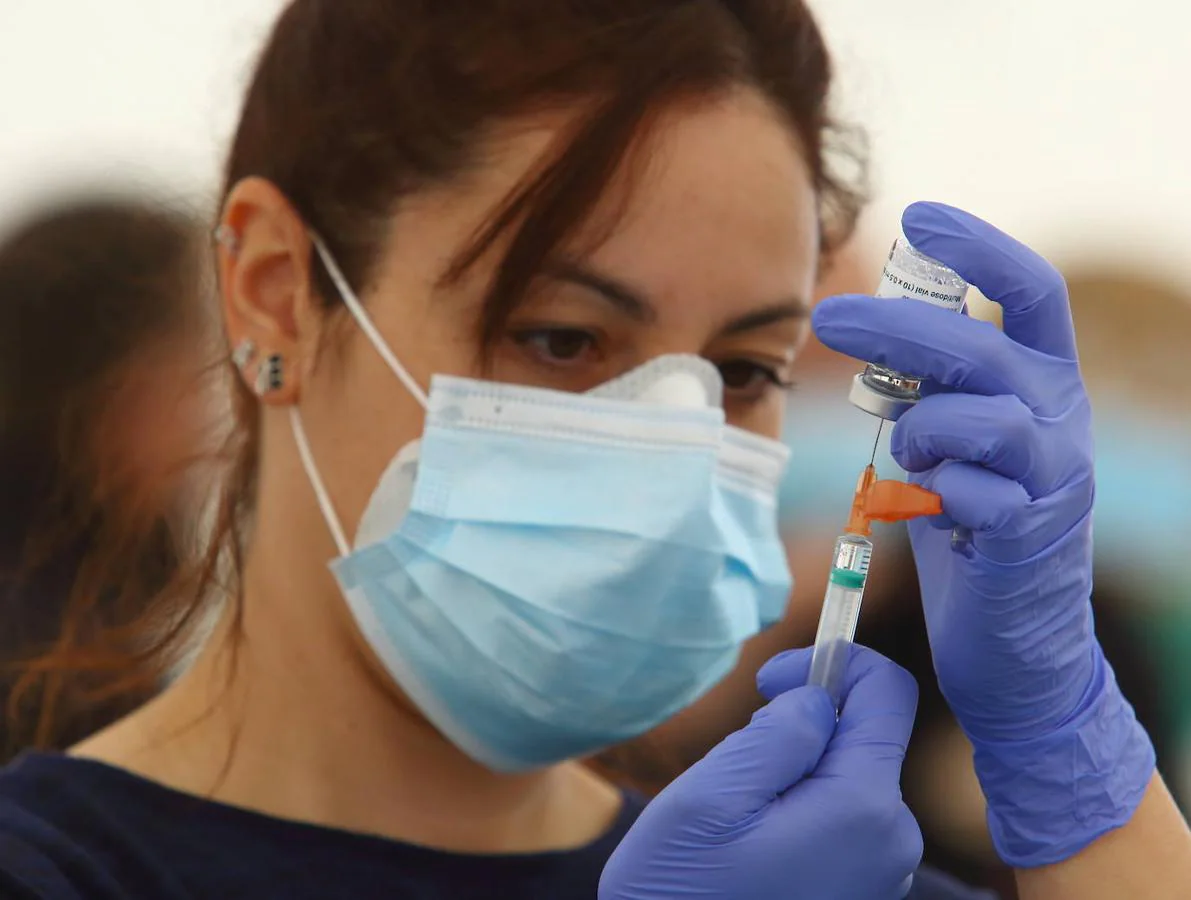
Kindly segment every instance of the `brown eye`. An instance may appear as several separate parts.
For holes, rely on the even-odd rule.
[[[528,330],[515,335],[515,341],[535,356],[539,361],[555,365],[566,365],[580,362],[595,349],[596,341],[594,336],[584,330],[564,328]]]
[[[770,387],[788,388],[793,386],[784,381],[776,369],[753,361],[738,359],[719,363],[718,368],[723,379],[726,394],[741,399],[759,399]]]
[[[738,360],[719,364],[719,368],[726,390],[746,390],[762,386],[766,382],[773,384],[780,384],[777,374],[771,369],[743,360]]]

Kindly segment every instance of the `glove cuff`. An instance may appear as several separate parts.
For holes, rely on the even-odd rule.
[[[1103,835],[1129,822],[1153,777],[1156,761],[1153,745],[1118,686],[1112,669],[1096,644],[1096,675],[1088,702],[1080,713],[1049,736],[1027,742],[975,743],[974,764],[988,803],[988,824],[994,845],[1003,862],[1015,868],[1032,868],[1060,862],[1074,856]]]

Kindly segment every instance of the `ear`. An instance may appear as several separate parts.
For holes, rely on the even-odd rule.
[[[237,183],[227,197],[219,229],[218,266],[225,328],[241,378],[267,405],[292,406],[300,396],[303,378],[313,362],[322,321],[310,271],[311,242],[304,221],[281,192],[269,181],[254,176]]]

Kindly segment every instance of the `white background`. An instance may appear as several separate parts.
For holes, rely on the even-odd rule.
[[[1135,258],[1191,284],[1185,259],[1191,231],[1191,6],[1171,0],[967,0],[813,0],[837,53],[843,109],[871,131],[879,191],[867,228],[876,245],[885,243],[905,202],[919,198],[941,199],[971,208],[1067,263],[1085,256]],[[0,0],[0,223],[53,188],[101,179],[175,189],[200,202],[209,199],[251,59],[280,0]]]

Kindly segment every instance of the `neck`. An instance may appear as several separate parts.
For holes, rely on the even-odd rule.
[[[574,848],[592,841],[607,829],[619,808],[619,794],[574,762],[518,776],[493,773],[466,757],[429,725],[397,691],[347,620],[346,606],[328,591],[338,591],[324,566],[319,574],[291,565],[292,553],[273,555],[259,544],[246,566],[241,618],[226,613],[195,663],[180,680],[144,710],[76,749],[77,754],[100,758],[181,790],[275,816],[460,852],[517,853]]]

